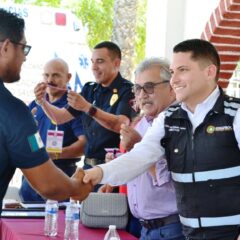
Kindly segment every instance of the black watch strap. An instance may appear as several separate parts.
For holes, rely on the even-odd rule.
[[[97,110],[97,108],[93,105],[92,104],[87,113],[87,116],[88,114],[91,118],[92,117],[96,114]]]

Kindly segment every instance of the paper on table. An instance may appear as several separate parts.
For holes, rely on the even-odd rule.
[[[45,212],[43,211],[31,211],[25,210],[27,211],[19,210],[3,210],[1,214],[1,217],[4,218],[4,217],[7,218],[44,218],[45,216]]]
[[[45,203],[20,203],[23,208],[30,209],[34,209],[45,208]],[[67,203],[68,202],[62,202],[58,203],[59,207],[66,207]]]

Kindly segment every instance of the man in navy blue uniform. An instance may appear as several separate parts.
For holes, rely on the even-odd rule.
[[[133,84],[123,78],[119,72],[121,60],[121,52],[119,48],[115,43],[106,41],[98,44],[94,47],[92,55],[92,70],[96,80],[96,82],[88,82],[83,88],[81,94],[69,91],[68,96],[68,106],[65,108],[57,108],[45,101],[44,96],[47,85],[45,83],[41,83],[36,86],[35,91],[36,98],[39,104],[41,104],[45,112],[49,115],[54,116],[56,122],[60,124],[70,120],[81,115],[84,130],[84,134],[87,140],[85,151],[84,169],[87,169],[104,162],[106,152],[104,148],[114,148],[118,147],[120,142],[119,135],[120,127],[122,123],[129,123],[131,118],[134,114],[134,112],[131,106],[131,101],[134,97],[131,89]]]
[[[27,45],[24,30],[25,25],[24,20],[16,15],[1,9],[0,10],[0,100],[0,162],[1,166],[0,171],[0,213],[2,208],[2,200],[6,192],[9,183],[14,173],[16,168],[20,168],[24,175],[28,180],[33,188],[37,190],[43,196],[50,199],[62,200],[70,197],[81,200],[87,197],[93,187],[82,183],[82,178],[84,173],[80,171],[71,179],[52,163],[44,147],[37,129],[36,124],[27,106],[21,101],[15,97],[5,88],[4,83],[12,83],[20,80],[20,72],[22,64],[25,60],[32,46]]]
[[[76,169],[76,162],[80,160],[79,158],[83,153],[85,143],[85,139],[83,135],[83,130],[81,120],[80,118],[76,118],[64,124],[58,125],[46,115],[41,107],[34,101],[32,101],[29,106],[29,107],[37,122],[38,127],[41,138],[45,146],[47,141],[47,135],[49,130],[54,131],[57,129],[64,132],[62,152],[50,151],[48,153],[53,160],[54,164],[69,176],[73,175]],[[71,77],[67,63],[63,60],[59,58],[55,58],[47,62],[44,67],[44,71],[43,76],[44,80],[48,85],[46,97],[46,100],[55,106],[60,107],[64,107],[67,103],[67,93],[68,89],[67,85]],[[20,191],[21,196],[24,201],[37,201],[39,202],[44,200],[38,193],[33,190],[27,180],[24,177]]]

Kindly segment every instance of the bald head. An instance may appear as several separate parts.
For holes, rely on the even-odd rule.
[[[55,58],[50,60],[44,65],[44,69],[50,67],[54,66],[63,69],[61,70],[67,73],[69,73],[69,68],[67,62],[60,58]]]
[[[61,97],[65,92],[65,91],[60,89],[67,89],[67,85],[69,81],[71,78],[71,74],[69,73],[69,69],[68,65],[63,59],[59,58],[54,58],[47,62],[44,67],[44,72],[43,74],[44,80],[49,86],[47,89],[50,99],[56,100],[57,99]]]

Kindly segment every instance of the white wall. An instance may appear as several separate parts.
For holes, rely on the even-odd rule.
[[[218,6],[219,0],[148,0],[147,21],[146,57],[157,56],[166,57],[171,60],[172,50],[173,46],[184,39],[195,38],[199,38],[204,29],[205,25],[214,9]]]
[[[218,5],[220,1],[218,0],[186,0],[185,21],[185,26],[184,35],[186,39],[189,38],[193,38],[200,37],[205,27],[206,23],[209,19],[212,13]]]

